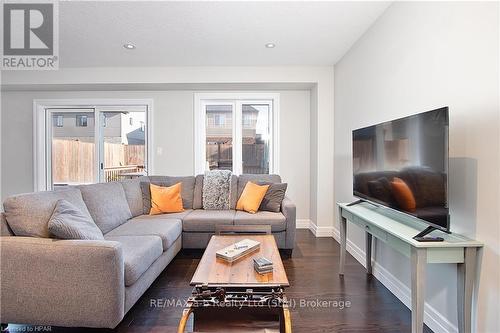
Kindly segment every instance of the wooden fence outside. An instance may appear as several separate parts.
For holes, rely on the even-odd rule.
[[[269,173],[269,158],[267,154],[267,148],[265,144],[255,143],[251,144],[243,144],[243,173]],[[225,169],[232,170],[232,143],[220,143],[218,144],[212,144],[206,145],[206,155],[209,162],[210,169]]]
[[[54,139],[52,143],[52,178],[54,184],[72,184],[91,183],[95,182],[96,177],[95,172],[95,143],[73,140]],[[145,151],[145,145],[127,145],[111,143],[104,143],[104,161],[105,181],[116,180],[121,173],[144,171]]]

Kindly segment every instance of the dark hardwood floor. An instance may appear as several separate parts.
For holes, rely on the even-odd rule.
[[[315,238],[313,234],[306,230],[297,230],[296,247],[291,258],[284,259],[284,263],[291,287],[287,289],[287,295],[294,307],[291,312],[293,332],[411,332],[411,313],[392,293],[373,277],[366,275],[364,267],[348,254],[346,261],[346,271],[343,279],[338,276],[339,244],[331,238]],[[181,315],[183,302],[190,294],[192,288],[188,285],[201,256],[200,250],[192,252],[181,252],[177,256],[130,311],[115,330],[75,329],[52,327],[50,332],[109,332],[132,333],[175,332]],[[10,332],[30,332],[29,327],[17,325],[9,325]],[[175,301],[179,304],[170,304],[163,306],[151,306],[157,299]],[[236,326],[235,331],[242,331],[244,327],[252,326],[252,322],[241,320],[241,330]],[[262,324],[254,323],[260,333],[265,331]],[[216,331],[223,332],[230,331],[227,325]],[[425,326],[425,332],[433,332]]]

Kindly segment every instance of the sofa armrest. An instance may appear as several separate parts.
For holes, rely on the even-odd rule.
[[[75,326],[113,328],[120,322],[124,315],[124,272],[123,253],[120,243],[111,241],[63,240],[13,236],[15,237],[0,237],[1,268],[0,273],[0,301],[2,305],[0,315],[3,322],[74,327]]]
[[[281,208],[282,212],[286,219],[286,234],[285,249],[293,249],[295,240],[296,218],[296,207],[294,203],[286,196],[282,202]]]

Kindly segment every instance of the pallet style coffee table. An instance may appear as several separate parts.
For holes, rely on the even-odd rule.
[[[218,316],[224,316],[228,318],[234,316],[247,315],[251,316],[257,313],[278,316],[280,324],[280,332],[291,333],[291,321],[287,298],[284,290],[289,284],[277,246],[273,235],[221,235],[212,237],[206,249],[190,283],[194,287],[191,296],[188,300],[178,327],[178,333],[184,332],[188,317],[193,314],[195,332],[197,327],[197,318],[214,318]],[[260,242],[260,249],[245,256],[234,262],[230,263],[215,257],[217,251],[244,239],[251,239]],[[273,263],[273,272],[261,275],[254,271],[253,259],[262,256],[269,258]]]

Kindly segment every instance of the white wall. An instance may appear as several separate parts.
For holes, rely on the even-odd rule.
[[[280,173],[291,185],[288,193],[297,201],[299,222],[311,222],[318,235],[327,236],[332,234],[334,215],[333,182],[333,66],[284,66],[280,67],[191,67],[91,68],[64,68],[57,71],[6,71],[2,73],[2,97],[19,96],[2,102],[3,107],[9,105],[10,111],[2,121],[4,131],[14,123],[21,129],[19,133],[2,133],[4,150],[19,140],[22,150],[18,153],[26,162],[32,155],[31,147],[32,133],[32,115],[24,112],[16,116],[15,109],[25,109],[33,98],[47,98],[95,97],[155,98],[155,106],[177,111],[163,113],[154,119],[155,123],[175,126],[170,129],[160,128],[155,137],[162,131],[172,131],[180,137],[192,131],[192,99],[188,102],[184,94],[190,94],[192,90],[264,90],[271,91],[282,90],[281,109],[282,133]],[[192,167],[193,154],[186,147],[192,147],[193,137],[186,138],[185,145],[163,148],[165,159],[157,160],[156,171],[174,174],[186,174],[185,165]],[[19,188],[30,191],[32,179],[29,164],[17,165],[5,161],[2,166],[4,197]],[[23,177],[5,184],[5,177],[18,168]],[[311,111],[315,116],[306,116],[290,106],[299,104]],[[287,140],[298,147],[294,157],[284,144]],[[178,167],[167,162],[170,153],[182,162]],[[311,174],[318,179],[318,186],[310,186]],[[18,158],[15,154],[2,152],[4,158]],[[311,144],[310,137],[315,137],[317,144]],[[156,144],[164,144],[160,137]],[[298,90],[302,91],[302,97],[298,97]],[[311,208],[315,213],[311,220]],[[10,126],[4,125],[8,118]],[[142,91],[151,91],[147,95]],[[295,187],[292,183],[301,184]],[[318,199],[312,202],[311,197]]]
[[[499,108],[499,31],[498,2],[402,2],[393,4],[352,48],[335,67],[335,200],[346,202],[352,200],[351,170],[351,129],[444,106],[450,106],[450,181],[451,231],[463,233],[485,242],[477,307],[477,332],[500,332],[499,316],[500,284],[499,181],[500,159],[499,134],[500,119]],[[454,331],[457,325],[456,304],[456,271],[453,265],[428,265],[427,310],[426,322],[435,331]],[[376,244],[376,269],[398,279],[389,287],[396,293],[407,292],[410,281],[410,269],[408,260],[381,244]],[[364,252],[364,233],[352,229],[347,237]]]
[[[37,92],[29,91],[13,92],[2,92],[2,122],[10,125],[4,127],[2,133],[5,144],[2,151],[4,160],[9,162],[2,165],[3,182],[2,197],[17,193],[33,191],[33,148],[32,143],[33,99],[101,98],[150,98],[154,99],[153,130],[153,151],[155,155],[153,168],[156,174],[175,175],[189,175],[194,173],[194,157],[193,134],[194,129],[193,106],[193,91],[146,91],[142,92],[118,91]],[[309,155],[310,147],[309,141],[310,107],[310,92],[302,90],[291,90],[287,91],[277,91],[280,95],[280,140],[281,144],[280,155],[280,167],[283,180],[289,182],[288,194],[297,205],[298,219],[309,219],[310,165]],[[156,150],[162,148],[162,154],[158,155]]]

